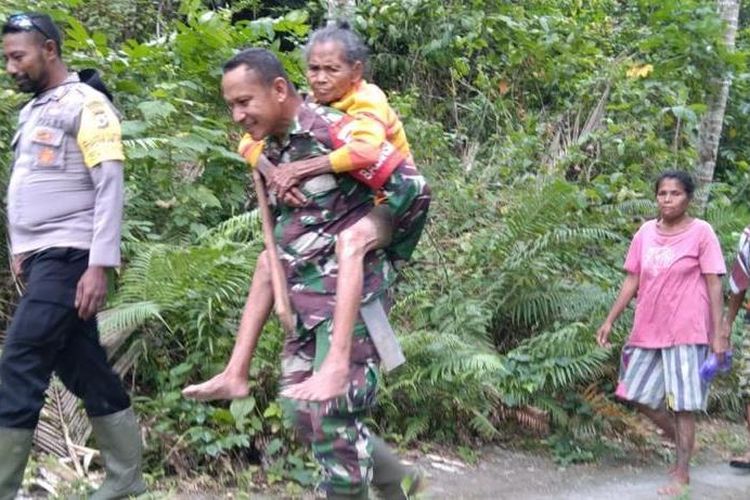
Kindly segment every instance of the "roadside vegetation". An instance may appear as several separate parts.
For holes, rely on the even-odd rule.
[[[593,336],[618,288],[627,241],[642,221],[654,215],[652,179],[665,168],[693,169],[698,163],[699,125],[716,89],[710,83],[728,74],[733,78],[706,217],[714,226],[729,259],[740,230],[750,222],[748,207],[750,184],[750,74],[746,69],[747,18],[742,10],[735,51],[724,48],[724,27],[711,0],[543,0],[523,1],[372,0],[359,2],[353,22],[372,49],[371,79],[386,90],[403,119],[419,165],[434,189],[431,219],[415,258],[398,287],[392,319],[410,363],[386,377],[373,423],[385,436],[404,446],[450,445],[462,449],[523,434],[544,443],[562,464],[593,459],[601,446],[600,436],[646,443],[648,431],[640,420],[612,398],[619,351],[598,349]],[[282,332],[275,322],[267,327],[251,370],[252,396],[232,403],[205,405],[181,398],[182,387],[217,373],[228,358],[255,258],[263,245],[247,168],[234,150],[241,132],[231,122],[219,92],[220,65],[240,46],[266,46],[279,53],[293,80],[304,88],[301,48],[311,28],[324,23],[324,1],[36,0],[0,6],[0,18],[23,9],[49,11],[65,28],[64,52],[71,68],[98,67],[122,113],[128,161],[124,264],[101,322],[105,339],[130,387],[145,430],[148,470],[152,478],[202,473],[230,476],[239,486],[290,481],[304,488],[316,482],[312,460],[284,426],[276,396]],[[9,147],[17,111],[25,100],[3,75],[0,103],[0,180],[7,181],[11,158]],[[741,408],[729,377],[718,381],[710,412],[735,418]],[[7,271],[1,271],[2,320],[6,322],[17,292]],[[46,414],[52,428],[81,418],[76,407]],[[629,329],[629,318],[622,318],[613,339],[619,348]],[[61,450],[53,434],[38,445],[48,451]],[[85,425],[74,438],[86,444]],[[57,399],[69,397],[53,386]],[[74,458],[84,464],[85,449]]]

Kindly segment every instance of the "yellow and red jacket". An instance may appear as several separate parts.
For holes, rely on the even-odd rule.
[[[390,106],[383,91],[375,85],[362,80],[340,100],[330,104],[333,108],[346,113],[345,117],[330,126],[331,139],[336,149],[327,155],[333,171],[337,173],[347,173],[376,190],[381,188],[401,161],[413,162],[410,149],[402,123],[395,112]],[[264,141],[254,141],[247,133],[238,146],[239,152],[251,166],[255,166],[264,148]]]
[[[340,148],[331,153],[329,157],[333,170],[338,173],[365,168],[378,162],[381,156],[381,149],[386,141],[396,148],[404,159],[411,159],[411,153],[402,122],[388,103],[386,96],[378,86],[362,81],[340,100],[330,104],[334,108],[344,112],[351,117],[351,122],[347,125],[349,140]]]

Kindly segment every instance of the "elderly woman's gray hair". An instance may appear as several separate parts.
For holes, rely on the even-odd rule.
[[[345,21],[338,21],[338,22],[316,30],[311,34],[304,50],[306,60],[309,60],[311,50],[316,44],[328,42],[336,42],[340,44],[343,50],[344,58],[348,64],[353,64],[359,60],[366,69],[369,56],[369,50],[357,33],[352,30],[349,24]]]

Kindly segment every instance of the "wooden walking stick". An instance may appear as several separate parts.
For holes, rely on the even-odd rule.
[[[285,332],[289,333],[294,331],[294,321],[288,293],[286,278],[279,256],[273,232],[273,221],[264,182],[258,168],[253,168],[253,176],[258,204],[258,208],[260,212],[265,246],[270,270],[273,291],[275,311]]]

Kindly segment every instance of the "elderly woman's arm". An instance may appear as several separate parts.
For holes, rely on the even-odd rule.
[[[299,184],[301,180],[318,175],[328,173],[332,173],[333,171],[328,155],[326,155],[297,161],[280,165],[270,170],[268,182],[268,189],[280,196],[284,196],[289,191]]]

